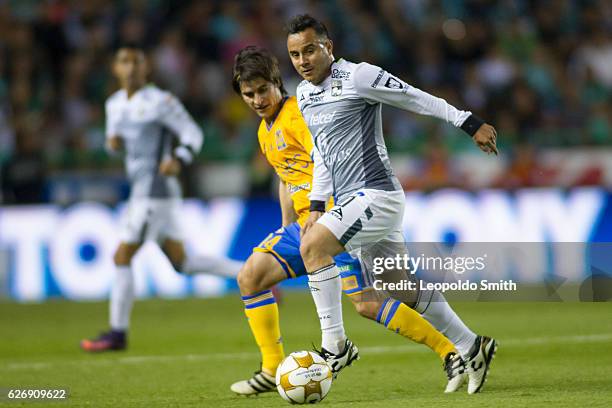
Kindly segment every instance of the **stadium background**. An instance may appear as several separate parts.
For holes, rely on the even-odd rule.
[[[111,256],[117,242],[117,221],[128,192],[121,161],[109,157],[104,150],[103,100],[116,88],[109,71],[113,48],[125,41],[144,45],[153,65],[152,80],[177,94],[207,134],[201,155],[184,179],[188,199],[184,209],[188,251],[243,258],[280,220],[273,173],[257,150],[255,131],[258,121],[231,90],[229,72],[235,51],[253,42],[270,48],[280,59],[287,90],[294,90],[298,80],[287,58],[282,23],[295,14],[307,11],[327,22],[339,57],[377,63],[410,83],[484,117],[498,128],[501,155],[490,158],[478,151],[464,134],[440,122],[384,107],[386,137],[395,170],[407,193],[406,236],[410,241],[479,241],[503,243],[536,242],[546,256],[522,269],[515,263],[504,264],[490,278],[518,278],[544,286],[549,296],[561,282],[580,283],[594,270],[612,277],[612,136],[612,3],[608,1],[456,0],[205,1],[135,0],[0,0],[0,406],[9,388],[68,388],[70,406],[199,406],[230,407],[287,406],[274,392],[245,400],[229,393],[228,385],[257,369],[260,361],[233,281],[209,276],[187,279],[174,273],[155,245],[147,245],[135,259],[137,296],[132,319],[129,351],[89,355],[78,350],[78,341],[107,326],[107,298],[113,271]],[[501,346],[483,394],[441,394],[446,379],[434,354],[358,316],[345,299],[344,323],[363,356],[356,366],[344,371],[324,403],[328,406],[386,407],[391,406],[477,407],[506,406],[609,407],[612,328],[610,302],[453,302],[453,306],[473,331],[497,337]],[[319,324],[308,292],[284,290],[280,309],[285,351],[305,349],[319,340]],[[603,300],[612,299],[612,291],[603,291]],[[26,400],[12,406],[33,406]]]
[[[59,295],[77,299],[104,298],[112,275],[111,254],[116,242],[117,216],[128,193],[121,162],[105,153],[103,100],[117,87],[108,71],[114,48],[124,42],[144,45],[152,63],[152,80],[178,95],[206,133],[205,145],[196,163],[183,178],[190,203],[186,215],[188,250],[245,259],[251,248],[280,220],[272,171],[257,149],[256,132],[258,121],[229,87],[233,54],[244,45],[257,44],[270,48],[280,58],[287,89],[294,90],[299,79],[287,59],[282,22],[296,13],[308,11],[328,23],[338,57],[379,64],[414,85],[479,114],[498,128],[501,157],[488,157],[480,153],[462,132],[436,121],[385,107],[384,126],[394,168],[408,194],[406,236],[414,240],[526,241],[599,242],[612,240],[612,134],[612,63],[612,6],[606,1],[388,1],[372,2],[350,1],[310,2],[286,1],[126,1],[112,2],[97,0],[86,2],[64,1],[0,1],[0,179],[2,185],[0,219],[0,294],[18,300],[39,300]],[[217,295],[235,287],[234,283],[203,276],[191,281],[174,275],[153,247],[146,249],[156,262],[137,262],[141,295],[182,296],[186,294]],[[533,280],[544,279],[551,271],[545,268]],[[491,228],[490,212],[502,223]]]

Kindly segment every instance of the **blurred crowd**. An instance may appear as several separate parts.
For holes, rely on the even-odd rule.
[[[537,150],[552,146],[570,147],[612,145],[612,2],[604,0],[382,0],[378,1],[354,0],[308,1],[301,0],[221,1],[121,0],[0,0],[0,161],[3,165],[2,182],[8,189],[22,178],[43,179],[50,172],[121,167],[119,162],[109,159],[104,150],[104,99],[117,88],[109,69],[114,50],[121,43],[138,43],[145,48],[152,64],[152,81],[177,94],[204,130],[206,139],[200,161],[220,160],[252,163],[256,173],[268,171],[260,164],[255,133],[258,121],[233,92],[230,85],[232,57],[241,48],[253,43],[268,47],[280,58],[287,89],[292,93],[299,81],[287,58],[283,25],[294,14],[307,12],[327,23],[334,43],[336,57],[378,64],[415,86],[441,97],[458,107],[474,111],[497,127],[502,151],[508,159],[508,173],[519,167],[516,184],[530,185],[532,176],[526,162],[537,164]],[[411,154],[422,158],[424,178],[446,171],[447,163],[454,155],[473,148],[468,137],[441,122],[386,108],[385,127],[390,152]],[[256,184],[267,177],[254,177]]]

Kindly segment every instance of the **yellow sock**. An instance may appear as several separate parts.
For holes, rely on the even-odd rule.
[[[384,301],[378,314],[376,320],[390,330],[418,343],[425,344],[435,352],[444,360],[445,356],[450,352],[457,352],[455,347],[452,342],[436,329],[417,312],[400,302],[391,298],[389,298]]]
[[[280,331],[279,316],[278,306],[270,289],[250,296],[243,296],[242,299],[245,305],[245,313],[256,342],[260,350],[262,357],[262,370],[268,374],[275,375],[278,366],[284,357],[284,353]]]

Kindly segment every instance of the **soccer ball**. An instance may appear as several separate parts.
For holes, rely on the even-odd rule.
[[[321,401],[328,393],[331,387],[332,379],[332,369],[324,359],[316,353],[308,351],[299,351],[292,353],[281,362],[276,372],[276,381],[277,389],[282,398],[289,402],[294,404],[315,403]]]

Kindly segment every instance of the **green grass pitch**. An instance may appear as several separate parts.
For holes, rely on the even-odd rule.
[[[239,397],[229,391],[230,384],[249,375],[258,368],[260,360],[245,319],[239,297],[235,295],[217,299],[151,300],[137,302],[134,309],[129,351],[91,355],[78,350],[80,338],[93,335],[106,326],[107,304],[58,301],[34,305],[0,304],[0,388],[62,388],[69,388],[69,401],[49,403],[56,406],[101,407],[254,407],[289,406],[274,392],[251,398]],[[488,381],[481,394],[469,396],[465,387],[453,395],[444,395],[445,376],[438,357],[423,346],[414,344],[376,324],[357,316],[345,297],[345,324],[349,335],[361,349],[361,360],[343,372],[334,384],[322,406],[386,407],[391,406],[418,407],[610,407],[612,401],[612,303],[456,303],[454,308],[475,331],[497,337],[500,344]],[[321,338],[311,297],[305,292],[286,292],[281,309],[281,321],[286,352],[308,349]],[[13,407],[29,404],[4,401],[1,405]],[[41,407],[48,403],[30,402],[30,406]]]

